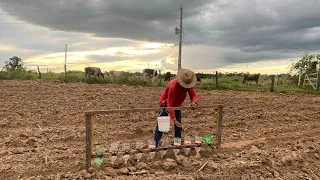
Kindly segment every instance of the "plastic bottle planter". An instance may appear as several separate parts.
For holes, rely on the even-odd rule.
[[[130,151],[130,144],[128,143],[123,143],[122,146],[122,152],[129,153]]]
[[[152,160],[155,156],[156,152],[149,152],[149,159]]]
[[[138,163],[143,155],[143,153],[138,153],[136,154],[135,155],[136,160],[137,158],[137,161]]]
[[[206,153],[207,151],[208,153],[211,149],[211,147],[207,145],[210,145],[212,141],[212,136],[208,135],[207,134],[204,138],[204,143],[208,146],[205,146]]]
[[[191,149],[192,148],[183,148],[183,150],[186,156],[187,155],[188,155]]]
[[[200,144],[202,143],[202,137],[200,136],[195,136],[195,143],[199,145]]]
[[[196,157],[201,157],[199,151],[200,153],[201,147],[195,147],[196,155]]]
[[[111,143],[110,145],[109,152],[113,155],[114,155],[118,152],[119,148],[119,142],[115,142],[117,143]]]
[[[155,140],[149,140],[148,143],[149,144],[148,147],[153,150],[153,149],[157,148],[156,147],[155,143],[156,144]]]
[[[136,145],[135,149],[139,151],[140,153],[143,149],[143,145],[144,146],[142,141],[138,141],[137,143],[136,141]]]
[[[181,144],[181,138],[174,138],[174,145],[176,146],[180,146]]]
[[[184,143],[185,145],[189,145],[192,144],[192,140],[190,136],[185,136],[184,139]]]
[[[101,165],[103,161],[102,157],[104,152],[105,151],[103,147],[99,146],[96,146],[95,154],[98,156],[94,159],[94,162],[97,168],[98,166],[98,169]]]
[[[163,139],[165,140],[162,140],[161,145],[162,148],[168,148],[169,146],[169,141],[167,139]],[[163,150],[162,150],[158,153],[160,153],[160,157],[162,158],[166,155],[167,151],[167,149]]]
[[[125,164],[127,164],[128,160],[130,159],[130,155],[129,154],[125,154],[124,156],[123,154],[123,159]]]
[[[110,157],[111,161],[111,165],[113,165],[117,159],[119,157],[115,156],[112,156]]]
[[[173,151],[176,158],[177,156],[177,155],[180,151],[180,149],[173,149]]]

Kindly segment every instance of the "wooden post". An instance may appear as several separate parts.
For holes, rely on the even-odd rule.
[[[93,152],[93,134],[94,136],[93,129],[93,125],[92,116],[90,115],[86,115],[85,118],[85,122],[86,126],[85,131],[86,129],[86,159],[85,161],[87,171],[91,166],[91,156]]]
[[[41,78],[41,73],[39,69],[39,66],[37,66],[39,76],[38,77],[40,80]]]
[[[274,87],[275,75],[271,75],[271,80],[272,80],[270,92],[273,92],[274,91]]]
[[[65,79],[66,81],[67,68],[66,70],[67,56],[67,43],[65,46],[65,62],[64,67],[65,75]]]
[[[277,85],[279,85],[279,75],[277,75]]]
[[[320,70],[318,70],[317,75],[317,80],[316,89],[319,90],[320,90]]]
[[[300,69],[299,72],[299,77],[298,86],[301,86],[302,74],[302,69]]]
[[[216,71],[216,88],[218,88],[218,71]]]
[[[160,87],[161,85],[161,70],[159,70],[159,74],[160,82]]]
[[[221,147],[222,133],[222,125],[223,111],[223,107],[220,106],[218,109],[218,113],[217,126],[217,133],[218,133],[216,137],[217,137],[217,152],[219,152]]]

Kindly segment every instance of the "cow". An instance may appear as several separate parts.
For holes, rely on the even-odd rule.
[[[166,72],[164,79],[165,81],[169,81],[172,79],[170,78],[174,76],[170,73],[172,72]]]
[[[144,75],[151,76],[153,77],[158,75],[158,74],[157,70],[151,69],[144,69],[143,72]]]
[[[155,77],[159,75],[158,74],[157,70],[151,69],[147,68],[149,69],[145,69],[143,70],[144,80],[146,76],[150,76],[149,77],[151,76],[153,78],[152,81],[154,81],[154,76]]]
[[[102,77],[104,80],[104,74],[102,73],[100,68],[96,67],[85,67],[85,77],[89,76],[90,78],[90,75],[94,75],[98,77],[98,78]]]
[[[243,84],[247,83],[245,82],[248,81],[255,81],[257,85],[258,83],[260,73],[257,74],[246,74],[244,75]]]
[[[125,71],[118,71],[113,70],[109,71],[109,74],[112,76],[124,76],[125,75]]]
[[[200,82],[201,82],[201,81],[200,77],[197,77],[197,81]]]

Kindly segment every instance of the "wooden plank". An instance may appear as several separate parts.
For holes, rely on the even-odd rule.
[[[223,113],[223,109],[221,106],[219,109],[219,116],[217,122],[218,130],[217,134],[218,132],[217,139],[217,152],[219,152],[221,147],[222,135],[222,123]]]
[[[93,152],[93,130],[92,117],[91,115],[87,115],[85,116],[85,120],[86,128],[85,126],[86,134],[86,159],[85,161],[87,171],[91,166],[91,156]]]
[[[186,145],[176,146],[172,145],[167,148],[157,148],[153,150],[149,149],[144,149],[141,151],[136,150],[132,150],[128,153],[131,155],[132,155],[136,154],[140,152],[142,153],[157,152],[163,150],[167,150],[178,149],[187,148],[202,147],[207,146],[203,143],[199,145],[197,144]],[[103,153],[103,156],[107,156],[107,157],[112,155],[112,153],[105,151],[107,152]],[[217,145],[217,143],[218,142],[214,141],[209,145],[208,146],[213,147]],[[126,153],[122,152],[117,152],[116,154],[121,156],[122,155]],[[94,158],[98,156],[94,153],[92,153],[91,158]]]
[[[86,115],[106,114],[117,113],[138,112],[142,112],[155,111],[159,111],[163,109],[159,107],[157,108],[141,108],[123,109],[116,109],[104,110],[100,110],[86,111],[85,114]],[[167,107],[164,109],[169,110],[187,110],[192,109],[192,107],[186,106],[187,107],[181,106],[179,107]],[[199,110],[201,108],[219,108],[224,106],[221,104],[215,104],[213,105],[208,105],[198,106]]]

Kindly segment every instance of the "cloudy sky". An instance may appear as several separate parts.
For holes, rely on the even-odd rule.
[[[65,44],[68,44],[67,67],[71,70],[82,70],[86,66],[96,66],[101,67],[103,71],[116,70],[122,70],[136,72],[148,67],[161,69],[165,71],[176,71],[178,54],[178,37],[174,31],[174,27],[179,27],[180,6],[183,5],[183,32],[182,67],[192,69],[197,72],[212,72],[217,70],[225,72],[278,73],[288,72],[287,67],[306,53],[317,53],[320,48],[320,0],[198,0],[0,0],[0,66],[2,67],[7,59],[13,56],[21,57],[28,69],[35,69],[37,64],[43,69],[49,68],[50,70],[58,72],[63,70]]]

